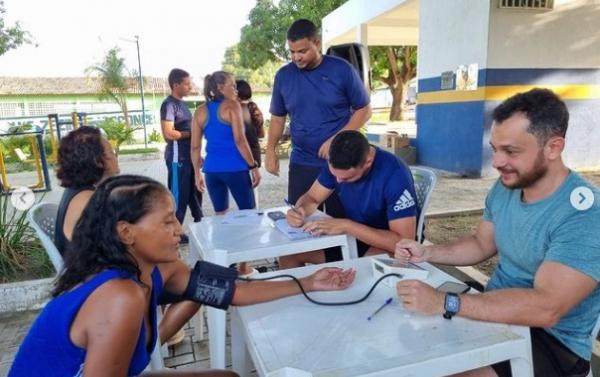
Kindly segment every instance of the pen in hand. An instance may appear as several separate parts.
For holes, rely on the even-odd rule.
[[[284,198],[284,200],[285,204],[291,208],[291,210],[298,214],[300,214],[300,213],[297,209],[288,199]]]
[[[383,304],[372,314],[367,318],[369,322],[377,313],[378,313],[385,307],[393,301],[393,298],[391,297],[387,299],[384,304]]]

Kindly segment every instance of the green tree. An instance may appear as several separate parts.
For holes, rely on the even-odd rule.
[[[406,96],[409,81],[416,76],[417,50],[417,46],[378,46],[369,49],[372,76],[373,80],[385,83],[388,87],[392,95],[392,104],[389,119],[393,121],[401,119],[402,107],[403,101]]]
[[[123,114],[126,127],[130,128],[127,103],[127,95],[130,88],[136,86],[136,79],[133,75],[127,68],[125,64],[124,58],[119,56],[120,50],[117,46],[108,50],[107,54],[101,62],[95,65],[88,67],[85,71],[87,75],[92,76],[96,75],[101,81],[101,99],[111,99],[120,107]]]
[[[0,56],[12,49],[14,49],[26,43],[33,43],[31,36],[29,32],[23,30],[17,21],[13,26],[9,26],[5,25],[4,20],[4,13],[6,13],[6,9],[4,7],[4,1],[0,0]]]
[[[239,45],[240,63],[247,68],[257,69],[269,61],[279,63],[288,59],[289,55],[286,46],[286,31],[295,20],[302,18],[311,19],[319,29],[323,18],[348,0],[281,0],[277,6],[270,0],[258,0],[256,5],[249,13],[249,24],[244,26],[241,31],[241,37]]]
[[[279,61],[268,61],[256,69],[246,68],[242,66],[238,46],[237,44],[226,49],[222,65],[222,69],[233,74],[238,79],[243,79],[248,81],[252,88],[271,89],[273,82],[273,78],[280,65]]]
[[[238,44],[226,48],[224,55],[222,63],[222,70],[233,74],[237,78],[242,78],[246,79],[249,77],[253,70],[245,67],[241,65]]]

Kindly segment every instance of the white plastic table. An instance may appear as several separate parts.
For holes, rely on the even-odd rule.
[[[356,240],[353,236],[347,235],[323,236],[298,240],[291,240],[273,226],[271,220],[264,214],[260,223],[252,225],[240,225],[222,224],[223,216],[204,217],[201,222],[190,225],[190,250],[188,260],[191,266],[200,259],[224,266],[228,266],[233,263],[276,257],[336,246],[341,246],[344,259],[357,258]],[[207,308],[211,368],[225,368],[226,311],[212,308]],[[280,207],[260,211],[264,213],[279,210],[285,212],[287,207]],[[196,336],[203,330],[196,326]]]
[[[475,321],[457,317],[447,321],[441,315],[429,316],[406,312],[398,301],[395,290],[381,283],[366,301],[356,305],[331,307],[312,304],[300,295],[256,305],[236,308],[232,313],[232,351],[233,369],[242,376],[248,376],[251,368],[248,350],[260,377],[291,376],[299,377],[320,376],[444,376],[510,359],[514,377],[533,376],[529,328]],[[310,293],[314,298],[325,301],[339,301],[355,299],[364,295],[376,279],[372,275],[369,258],[331,263],[331,265],[357,268],[356,282],[347,291]],[[443,281],[457,281],[429,264],[420,264],[430,272],[427,282],[438,287]],[[306,267],[285,271],[298,276],[304,276],[323,265]],[[368,322],[367,317],[390,297],[394,298],[392,305],[388,305]]]

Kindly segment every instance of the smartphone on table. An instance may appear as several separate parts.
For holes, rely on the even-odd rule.
[[[463,283],[461,283],[448,281],[443,283],[435,289],[441,292],[459,294],[466,293],[470,288],[469,286]]]
[[[275,211],[271,212],[268,212],[267,215],[272,221],[276,221],[281,219],[285,219],[286,218],[286,214],[281,211]]]

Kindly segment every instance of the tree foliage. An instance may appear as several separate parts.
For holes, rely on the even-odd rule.
[[[380,82],[386,84],[391,92],[393,101],[390,113],[390,120],[401,120],[402,104],[406,94],[409,81],[416,76],[417,50],[417,46],[379,46],[369,48],[372,77],[375,83]]]
[[[120,107],[123,113],[126,127],[130,128],[127,103],[127,96],[129,89],[135,85],[135,78],[127,68],[124,59],[120,55],[120,50],[117,46],[108,50],[107,54],[101,62],[86,69],[86,75],[99,75],[101,82],[101,99],[111,99]]]
[[[245,68],[257,69],[269,61],[280,62],[287,60],[289,56],[286,46],[286,32],[290,25],[297,19],[304,18],[312,20],[319,29],[323,18],[348,0],[281,0],[277,6],[270,0],[258,0],[256,5],[249,14],[249,23],[242,28],[239,46],[240,62]]]
[[[6,26],[4,20],[4,15],[7,11],[4,7],[4,2],[0,0],[0,56],[12,49],[14,49],[26,43],[33,43],[30,33],[22,29],[20,23],[16,22],[13,26]]]
[[[280,66],[280,62],[268,61],[256,69],[244,68],[241,62],[238,45],[234,45],[226,49],[222,65],[222,69],[233,74],[238,79],[243,79],[249,82],[252,88],[257,89],[271,89],[273,84],[273,79],[277,70]]]

